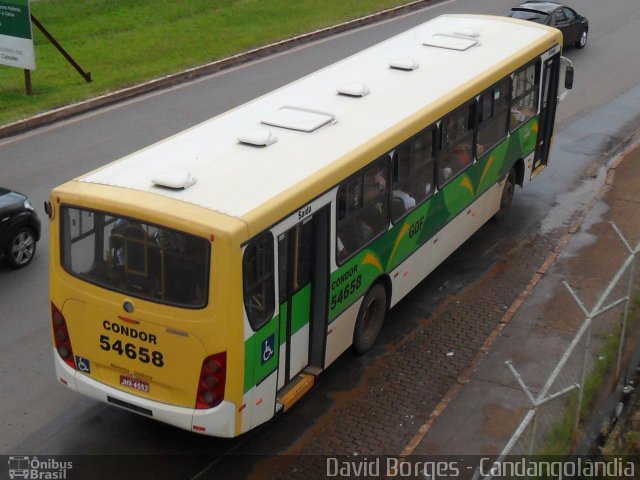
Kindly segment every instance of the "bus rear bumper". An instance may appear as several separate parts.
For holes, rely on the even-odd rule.
[[[56,375],[59,381],[70,389],[94,399],[183,429],[198,433],[212,436],[229,438],[235,436],[236,413],[235,404],[225,401],[216,407],[208,410],[200,410],[170,405],[140,397],[114,388],[97,381],[86,375],[75,370],[65,363],[54,348],[53,350]]]

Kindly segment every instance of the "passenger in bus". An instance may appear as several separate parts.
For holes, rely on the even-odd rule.
[[[339,260],[346,258],[353,252],[357,251],[363,246],[368,243],[370,239],[374,236],[375,230],[363,219],[358,214],[342,223],[338,228],[338,237],[336,247],[337,256]]]
[[[536,111],[532,108],[525,105],[514,105],[511,109],[511,128],[516,127],[530,119],[535,115]]]
[[[109,241],[111,258],[114,266],[123,266],[125,261],[124,256],[124,239],[123,237],[125,229],[129,221],[123,218],[119,218],[115,221],[111,231]]]
[[[367,243],[373,237],[374,233],[374,229],[370,225],[360,218],[356,218],[355,224],[355,228],[359,245],[361,246]]]
[[[394,189],[392,193],[393,200],[399,199],[402,204],[406,212],[416,206],[416,201],[414,197],[403,191],[399,189]]]
[[[438,172],[439,178],[439,184],[441,185],[447,182],[453,176],[453,172],[452,168],[447,166],[447,167],[440,168]]]
[[[108,275],[112,281],[118,284],[124,284],[129,269],[133,269],[140,263],[134,259],[139,256],[136,248],[145,235],[141,225],[124,218],[118,218],[114,223],[109,236],[109,249],[107,261]],[[136,239],[137,246],[131,244],[131,239]]]
[[[386,190],[386,167],[380,164],[373,172],[369,171],[364,177],[364,204],[369,203],[384,194]]]
[[[395,222],[405,214],[409,210],[405,206],[404,201],[399,197],[393,196],[391,204],[391,217],[393,222]]]
[[[205,280],[197,273],[201,271],[200,265],[207,260],[207,252],[203,247],[203,243],[194,238],[184,235],[179,235],[168,230],[160,229],[157,240],[165,246],[163,252],[165,267],[164,276],[166,284],[166,300],[180,304],[199,304],[204,302],[204,286]]]
[[[453,148],[452,153],[452,157],[454,161],[454,166],[457,170],[461,170],[465,168],[472,163],[473,160],[470,147],[465,144],[458,144]]]
[[[385,168],[382,166],[380,166],[374,175],[374,182],[378,188],[379,191],[382,192],[385,190],[386,186],[386,181]]]

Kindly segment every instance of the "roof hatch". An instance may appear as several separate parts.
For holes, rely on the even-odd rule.
[[[406,71],[411,71],[415,70],[419,68],[419,64],[412,58],[407,57],[403,58],[399,58],[394,60],[389,63],[389,68]]]
[[[264,129],[257,129],[242,134],[237,137],[237,140],[241,143],[256,146],[261,146],[263,147],[271,145],[277,142],[277,138],[271,131]]]
[[[425,44],[423,45],[452,50],[464,51],[478,44],[478,40],[467,36],[444,34],[436,34],[422,44]]]
[[[301,107],[289,106],[283,106],[271,115],[261,120],[263,124],[305,132],[312,132],[327,124],[336,122],[336,117],[331,114]]]
[[[344,84],[340,86],[336,89],[339,94],[347,96],[356,97],[362,97],[368,95],[370,91],[367,86],[363,83],[359,82],[354,82],[352,83]]]
[[[178,190],[187,188],[196,183],[197,179],[191,175],[190,171],[180,170],[174,170],[170,171],[167,171],[152,178],[152,183],[157,186]]]

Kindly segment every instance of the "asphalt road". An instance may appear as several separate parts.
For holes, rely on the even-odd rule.
[[[60,386],[54,378],[49,333],[48,267],[46,217],[42,214],[45,229],[34,263],[19,272],[0,267],[0,453],[9,454],[162,454],[279,453],[294,445],[308,426],[323,416],[331,406],[331,393],[355,387],[371,359],[346,354],[326,372],[303,409],[295,409],[251,434],[232,441],[198,437],[81,397]],[[504,223],[483,228],[409,297],[392,315],[403,315],[403,330],[384,329],[380,345],[392,345],[430,312],[439,301],[469,285],[498,258],[536,229],[549,229],[564,222],[597,184],[599,168],[607,161],[608,155],[639,123],[640,92],[637,85],[640,66],[636,37],[640,27],[640,11],[635,0],[600,1],[596,0],[575,0],[572,5],[591,20],[590,38],[586,49],[566,51],[576,67],[575,89],[559,109],[552,163],[525,191],[518,190],[511,213]],[[439,14],[465,12],[502,14],[514,3],[501,0],[461,0],[445,2],[413,14],[336,36],[174,88],[145,96],[0,142],[0,184],[27,193],[39,207],[54,186],[193,125]],[[182,473],[167,476],[188,477],[208,468],[209,460],[200,459]]]

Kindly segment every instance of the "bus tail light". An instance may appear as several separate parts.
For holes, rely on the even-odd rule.
[[[51,315],[55,345],[57,352],[66,363],[76,370],[76,366],[72,349],[71,343],[66,324],[66,321],[61,311],[51,302]]]
[[[203,362],[200,375],[196,400],[196,409],[207,409],[212,408],[220,404],[224,398],[224,394],[226,378],[226,352],[221,352],[216,354],[206,357]]]

